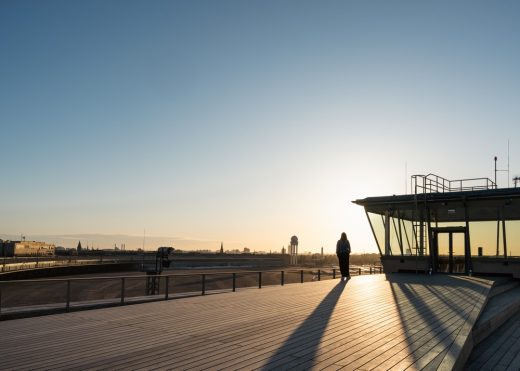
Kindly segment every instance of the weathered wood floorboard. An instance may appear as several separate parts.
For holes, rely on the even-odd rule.
[[[0,322],[2,358],[0,369],[90,369],[94,370],[181,369],[185,370],[216,369],[325,369],[419,369],[442,365],[449,357],[456,357],[462,332],[485,301],[493,281],[445,276],[403,275],[380,275],[355,277],[346,283],[335,280],[242,290],[238,292],[187,298]],[[500,366],[512,363],[515,355],[509,353]]]

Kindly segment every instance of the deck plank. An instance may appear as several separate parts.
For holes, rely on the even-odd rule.
[[[440,365],[450,357],[457,357],[457,349],[465,338],[461,335],[485,301],[493,281],[445,276],[405,275],[379,275],[355,277],[346,284],[337,280],[240,290],[236,292],[187,298],[0,322],[0,346],[3,350],[1,369],[89,369],[93,370],[160,369],[300,369],[403,369],[421,369]],[[501,365],[514,361],[512,353]]]
[[[466,366],[467,370],[478,370],[513,369],[518,370],[520,367],[520,358],[518,357],[520,350],[520,312],[507,321],[498,329],[486,339],[475,347],[470,357]]]

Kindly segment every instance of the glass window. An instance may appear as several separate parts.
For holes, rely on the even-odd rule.
[[[415,255],[416,253],[415,249],[413,248],[416,246],[415,237],[413,231],[413,225],[411,221],[407,220],[401,220],[402,227],[403,241],[403,251],[404,255]]]
[[[384,223],[382,218],[380,214],[371,213],[367,213],[369,221],[371,225],[376,239],[376,243],[378,244],[380,251],[380,252],[384,253],[384,235],[385,237],[384,228]]]
[[[497,257],[497,221],[481,221],[479,222],[470,222],[469,227],[471,254],[473,256],[478,256],[480,247],[482,251],[482,256],[491,257]],[[502,227],[500,224],[499,237],[499,247],[498,256],[503,258],[503,250]]]
[[[390,220],[390,247],[392,255],[402,255],[401,244],[401,238],[403,233],[402,230],[402,226],[400,231],[399,220],[399,219],[395,217],[391,217]]]
[[[516,220],[506,221],[506,231],[507,245],[508,255],[514,257],[520,257],[520,221]],[[502,250],[503,252],[503,247]]]

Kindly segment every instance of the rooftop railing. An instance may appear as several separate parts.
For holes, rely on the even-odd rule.
[[[337,268],[314,269],[307,268],[301,269],[197,273],[150,275],[51,279],[0,281],[0,319],[4,319],[34,316],[52,313],[138,303],[225,292],[234,292],[241,288],[262,288],[263,286],[301,283],[339,278]],[[350,267],[351,275],[373,274],[382,273],[382,267],[378,265]]]
[[[496,189],[497,187],[496,183],[488,178],[474,178],[453,180],[449,180],[440,176],[431,173],[427,175],[411,175],[411,191],[416,194],[425,193],[443,193],[450,192],[473,191],[481,190]]]

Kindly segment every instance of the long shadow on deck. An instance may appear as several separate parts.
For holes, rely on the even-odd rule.
[[[290,336],[274,355],[268,359],[262,370],[268,370],[295,367],[311,360],[315,357],[322,337],[326,329],[333,311],[347,283],[340,281],[312,312]]]
[[[449,280],[449,276],[429,278],[400,274],[402,275],[387,275],[402,325],[406,333],[410,334],[406,339],[406,347],[409,351],[408,362],[413,363],[417,362],[422,358],[419,368],[428,367],[435,369],[439,366],[448,351],[456,353],[460,350],[456,347],[450,349],[454,342],[462,323],[471,311],[472,305],[478,298],[478,290],[469,281],[453,278]],[[441,351],[429,353],[435,348],[441,349]],[[416,288],[420,288],[423,292],[416,292]],[[406,362],[401,367],[407,366]]]

